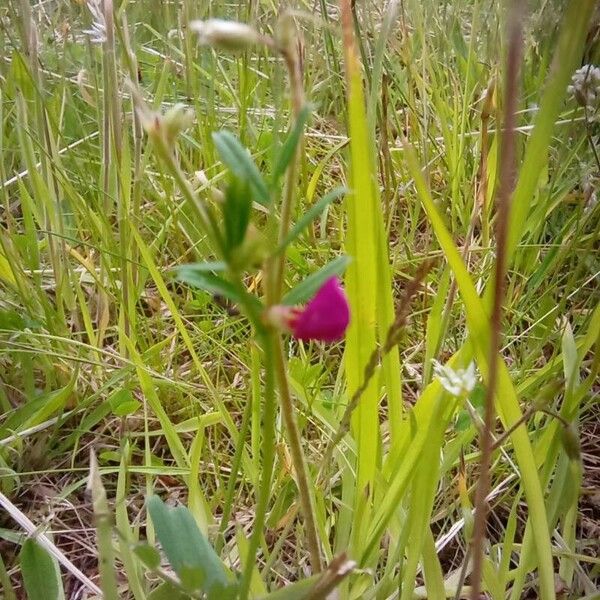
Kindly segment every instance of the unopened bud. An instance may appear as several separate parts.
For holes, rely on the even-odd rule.
[[[488,119],[493,112],[496,108],[496,83],[495,78],[492,78],[488,84],[488,86],[482,96],[483,103],[481,111],[481,116],[482,120]]]
[[[567,424],[562,427],[562,433],[561,440],[566,453],[570,460],[579,462],[581,459],[581,447],[578,433],[575,427],[571,424]]]
[[[289,12],[284,12],[279,18],[277,22],[276,37],[277,46],[283,51],[291,52],[296,42],[297,36],[297,30],[293,16]]]
[[[191,21],[189,25],[190,29],[198,35],[199,44],[222,48],[231,51],[238,51],[243,50],[249,46],[259,43],[265,39],[255,30],[246,24],[234,21],[218,19],[212,19],[204,21],[198,20]]]
[[[185,130],[191,126],[194,120],[194,113],[182,103],[178,103],[165,113],[163,120],[164,133],[166,140],[169,145],[175,140],[179,133]]]

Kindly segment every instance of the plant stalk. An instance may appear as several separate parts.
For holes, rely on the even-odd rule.
[[[315,519],[315,513],[310,488],[306,462],[302,449],[301,441],[288,382],[286,364],[282,339],[280,333],[274,333],[274,364],[283,418],[288,434],[290,451],[296,478],[305,525],[312,567],[315,572],[319,572],[323,570],[318,535]]]
[[[293,159],[287,170],[286,175],[284,194],[282,202],[278,240],[279,245],[283,242],[287,236],[290,228],[297,184],[300,158],[303,145],[303,136],[301,136]],[[285,47],[279,49],[284,59],[288,73],[291,93],[293,118],[297,119],[304,105],[305,100],[302,79],[302,71],[297,51],[291,42]],[[275,257],[272,265],[271,290],[271,297],[272,303],[278,303],[281,297],[283,288],[283,276],[285,264],[285,251]]]
[[[263,426],[262,428],[263,438],[262,442],[263,456],[261,479],[259,487],[254,522],[240,584],[239,599],[244,600],[248,599],[252,576],[255,565],[255,559],[263,532],[271,489],[271,485],[275,454],[275,429],[277,406],[275,390],[275,374],[274,357],[276,353],[274,338],[274,334],[267,332],[258,336],[263,350],[264,370],[265,377],[264,386]]]
[[[271,335],[274,357],[275,375],[279,392],[282,413],[288,436],[289,447],[300,498],[312,568],[315,573],[323,570],[316,522],[305,458],[303,453],[298,425],[296,419],[289,385],[282,335],[274,331]],[[282,201],[278,240],[280,244],[287,236],[290,228],[295,197],[303,138],[300,137],[295,155],[287,170],[284,193]],[[293,118],[297,119],[304,104],[304,92],[302,82],[302,71],[296,47],[291,38],[279,50],[285,61],[290,83]],[[284,251],[267,264],[267,305],[273,305],[280,301],[283,290],[283,277],[286,256]]]
[[[501,325],[505,292],[505,281],[507,269],[507,252],[508,226],[512,193],[514,186],[514,170],[516,151],[516,115],[518,96],[518,82],[522,49],[521,11],[517,1],[513,0],[508,12],[508,44],[507,73],[505,87],[505,125],[502,140],[502,151],[499,175],[500,180],[496,203],[497,207],[496,222],[496,266],[494,276],[494,298],[490,320],[489,375],[486,389],[484,425],[481,435],[481,451],[480,476],[476,492],[474,528],[472,541],[473,559],[473,568],[471,576],[471,600],[479,600],[480,596],[488,510],[488,505],[486,499],[490,489],[491,475],[490,471],[494,440],[493,433],[495,418],[495,400],[498,377],[498,366],[501,341]]]

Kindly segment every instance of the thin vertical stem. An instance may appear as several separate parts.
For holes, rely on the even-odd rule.
[[[288,381],[286,362],[281,334],[273,332],[272,337],[275,373],[280,399],[282,413],[288,436],[289,446],[298,488],[313,571],[320,572],[323,567],[308,475]],[[294,38],[290,38],[279,50],[285,61],[288,72],[292,102],[293,119],[297,119],[304,104],[304,93],[302,81],[302,71]],[[290,229],[298,176],[300,158],[303,141],[301,136],[294,158],[286,171],[286,179],[281,211],[279,231],[279,243],[285,239]],[[283,289],[283,277],[285,265],[285,251],[269,262],[267,276],[267,303],[271,305],[280,302]]]
[[[299,140],[294,158],[287,170],[284,193],[282,204],[278,239],[280,243],[286,238],[290,228],[297,183],[301,150],[303,145],[303,135]],[[285,62],[289,77],[292,103],[292,110],[294,119],[298,118],[304,104],[304,93],[302,79],[302,71],[296,47],[291,43],[286,47],[280,50]],[[283,276],[285,264],[285,251],[274,259],[272,270],[270,299],[272,303],[277,303],[281,298],[283,286]]]
[[[494,404],[497,386],[499,353],[501,341],[501,324],[507,266],[507,251],[508,223],[512,193],[514,186],[514,173],[516,149],[516,115],[518,95],[518,81],[521,59],[522,36],[521,23],[521,11],[517,1],[513,0],[508,15],[508,44],[507,71],[505,85],[505,108],[499,188],[496,199],[497,212],[496,217],[496,265],[494,277],[494,297],[490,323],[491,331],[489,353],[489,376],[486,390],[484,424],[481,434],[481,471],[476,493],[474,530],[472,543],[473,553],[473,568],[471,578],[471,600],[478,600],[480,595],[488,509],[486,498],[489,492],[491,476],[490,469],[493,446],[493,431],[495,419],[495,408]]]
[[[240,585],[239,600],[247,600],[255,563],[255,557],[258,550],[263,532],[267,510],[271,492],[271,484],[274,465],[275,451],[275,428],[277,407],[275,389],[275,372],[274,359],[276,351],[274,340],[274,334],[267,333],[260,336],[263,355],[265,380],[264,385],[263,425],[262,430],[263,437],[262,442],[263,456],[261,478],[258,491],[253,530],[249,542]]]
[[[323,567],[321,559],[318,535],[314,513],[314,509],[305,459],[302,449],[300,435],[295,416],[287,375],[282,339],[280,334],[274,334],[274,362],[283,418],[288,434],[291,456],[295,472],[302,510],[304,518],[304,522],[313,571],[318,572],[322,571]]]

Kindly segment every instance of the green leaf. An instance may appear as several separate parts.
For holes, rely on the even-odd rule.
[[[0,586],[2,587],[4,594],[4,600],[15,600],[17,599],[15,591],[3,560],[0,554]]]
[[[260,301],[254,296],[244,291],[237,288],[230,282],[215,274],[204,269],[201,262],[198,267],[194,263],[180,266],[174,269],[177,280],[215,295],[219,295],[232,301],[239,304],[251,304],[259,311],[262,307]]]
[[[283,241],[281,242],[276,250],[275,255],[281,252],[301,234],[303,230],[321,214],[330,203],[349,192],[346,187],[338,187],[333,190],[314,203],[299,219]]]
[[[304,579],[282,588],[260,598],[260,600],[304,600],[309,597],[314,588],[315,584],[321,579],[321,575],[315,575],[309,578]]]
[[[136,412],[141,405],[139,401],[134,398],[132,392],[128,389],[121,389],[111,395],[109,401],[113,414],[119,417],[123,417]]]
[[[207,600],[236,600],[239,595],[238,586],[230,584],[226,587],[224,587],[220,584],[216,584],[207,595]]]
[[[0,310],[0,329],[12,330],[17,331],[22,331],[28,328],[32,329],[40,327],[40,323],[29,318],[26,314],[22,314],[14,310]],[[2,260],[3,256],[0,256],[0,270],[1,268]],[[2,277],[1,272],[0,277]]]
[[[139,543],[134,548],[134,553],[147,568],[151,570],[159,569],[161,560],[160,558],[160,554],[156,548],[146,543]]]
[[[54,558],[49,555],[34,539],[29,538],[24,542],[19,556],[20,560],[22,576],[28,599],[31,600],[57,600],[64,597],[62,586],[59,576],[59,571],[58,566]]]
[[[189,600],[189,596],[170,582],[164,582],[152,591],[148,596],[148,600]]]
[[[477,383],[470,395],[468,399],[478,415],[483,418],[484,413],[485,393],[485,388],[481,383]],[[464,409],[458,413],[454,427],[457,432],[461,432],[466,430],[473,425],[471,414],[468,410]]]
[[[198,567],[194,568],[186,566],[180,568],[178,573],[180,578],[181,584],[187,591],[194,592],[202,590],[204,586],[205,580],[204,570]]]
[[[203,589],[208,593],[216,584],[226,588],[231,585],[224,567],[219,558],[207,540],[202,534],[190,511],[185,506],[167,507],[158,496],[153,496],[148,500],[147,507],[163,550],[173,568],[181,578],[191,585],[199,582],[201,576]],[[198,571],[192,576],[193,571]]]
[[[335,259],[317,271],[310,275],[286,294],[281,303],[287,305],[294,305],[302,303],[310,299],[327,279],[334,276],[340,276],[345,270],[347,266],[351,261],[350,257],[344,255]]]
[[[230,251],[241,245],[244,240],[250,217],[252,201],[247,180],[242,180],[236,177],[232,177],[225,194],[225,198],[222,207],[225,230],[226,249]]]
[[[285,172],[293,158],[304,129],[304,127],[310,116],[313,109],[311,104],[305,104],[294,124],[287,136],[281,148],[273,170],[272,177],[273,185],[276,185]]]
[[[30,100],[36,92],[34,83],[29,69],[27,65],[27,61],[19,51],[14,50],[10,61],[11,71],[6,80],[9,84],[9,87],[14,94],[15,88],[19,89],[23,94],[26,99]]]
[[[255,200],[264,206],[268,206],[271,202],[270,194],[266,184],[256,165],[252,159],[248,150],[244,147],[236,136],[225,130],[213,133],[213,140],[222,161],[231,171],[236,177],[242,181],[247,181],[256,196]]]
[[[44,395],[44,400],[39,409],[21,424],[20,429],[23,430],[37,425],[45,421],[55,414],[62,411],[67,402],[71,397],[74,392],[76,382],[79,374],[76,371],[67,385],[60,389]]]
[[[561,30],[549,75],[535,120],[534,127],[528,142],[511,204],[508,230],[507,251],[508,266],[510,264],[524,231],[529,221],[528,216],[535,198],[535,193],[539,185],[540,175],[547,165],[548,153],[556,121],[562,108],[568,84],[574,70],[579,66],[591,15],[596,4],[595,0],[577,0],[569,3],[566,11],[563,16]],[[494,285],[488,285],[488,290],[492,289]]]

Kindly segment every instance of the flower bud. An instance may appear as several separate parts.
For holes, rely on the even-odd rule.
[[[194,112],[181,103],[178,103],[167,111],[162,119],[163,121],[163,131],[166,140],[169,145],[173,143],[179,133],[189,128],[192,124],[194,120]]]
[[[266,311],[264,318],[266,323],[290,333],[297,339],[304,340],[313,340],[327,342],[333,342],[342,339],[349,324],[350,318],[350,309],[346,295],[337,277],[330,277],[321,287],[305,307],[293,307],[281,305],[273,306]]]
[[[219,19],[210,19],[205,21],[197,20],[191,21],[189,25],[190,29],[196,33],[200,44],[207,45],[231,51],[240,51],[263,40],[256,30],[246,24],[234,21]]]

